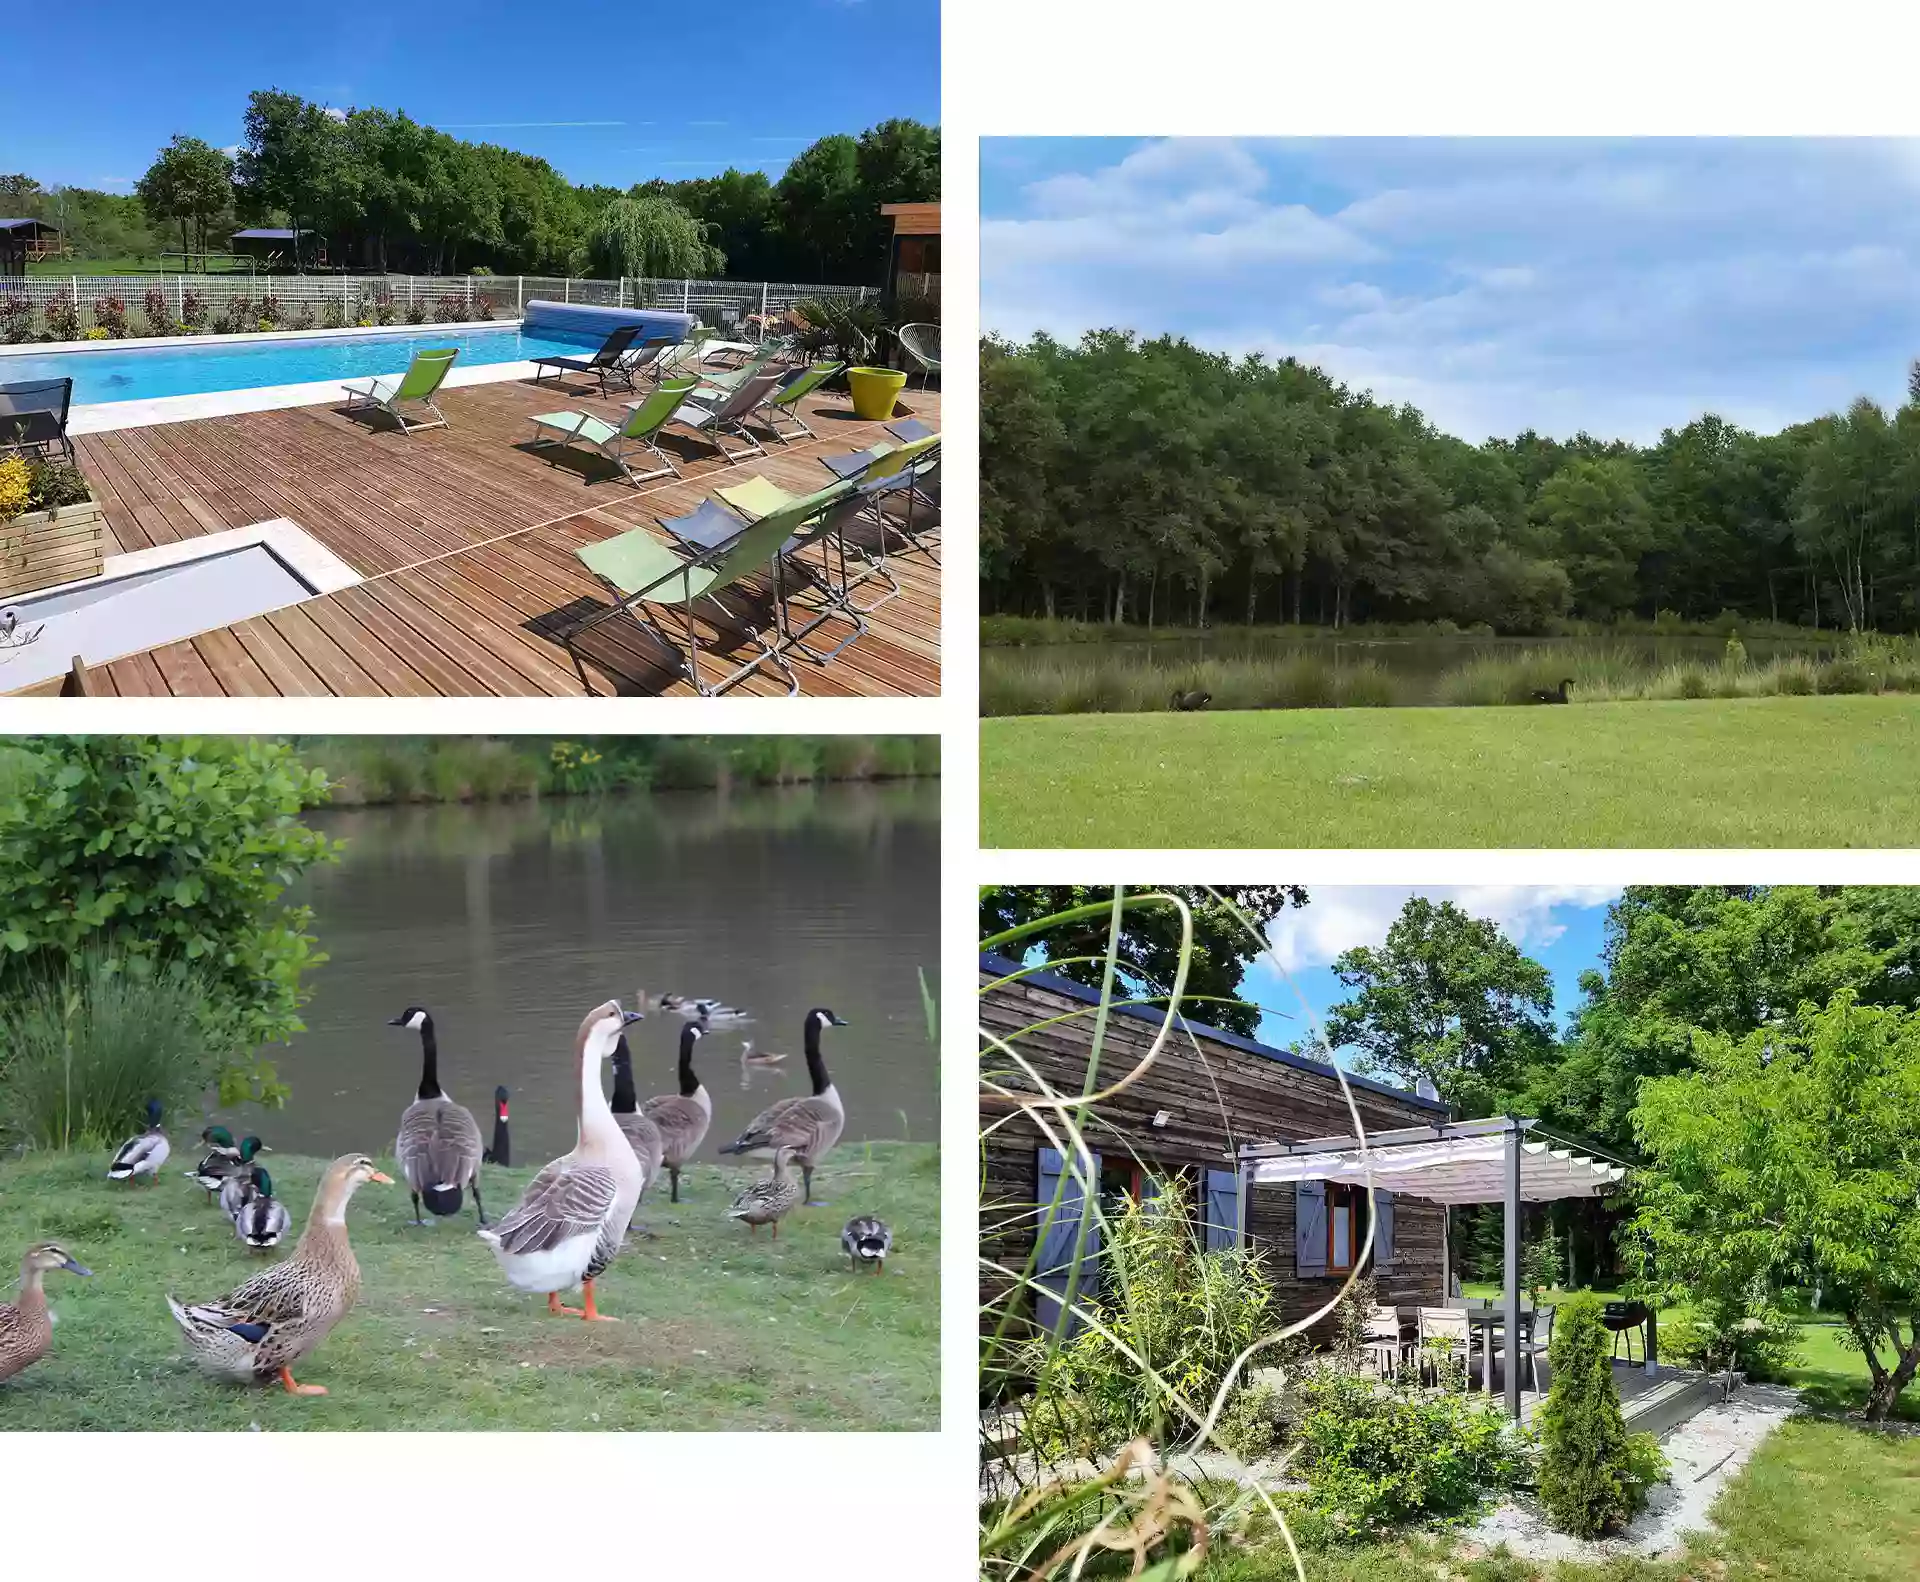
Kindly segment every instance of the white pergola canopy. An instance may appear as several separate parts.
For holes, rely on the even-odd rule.
[[[1251,1181],[1256,1185],[1322,1180],[1365,1186],[1369,1179],[1384,1190],[1450,1205],[1504,1202],[1508,1191],[1508,1148],[1506,1136],[1494,1134],[1376,1145],[1363,1155],[1358,1149],[1303,1153],[1257,1160],[1252,1166]],[[1624,1177],[1626,1168],[1542,1141],[1527,1141],[1520,1144],[1520,1198],[1527,1203],[1601,1195]]]

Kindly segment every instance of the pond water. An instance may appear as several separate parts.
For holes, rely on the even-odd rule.
[[[312,872],[299,889],[328,962],[313,973],[306,1032],[269,1053],[293,1094],[282,1112],[244,1108],[230,1116],[279,1149],[330,1156],[355,1148],[385,1154],[419,1081],[419,1036],[385,1024],[412,1003],[427,1007],[438,1026],[441,1084],[491,1131],[493,1086],[510,1088],[514,1164],[537,1164],[573,1146],[572,1037],[586,1011],[611,996],[631,1008],[637,989],[716,998],[754,1014],[753,1026],[718,1029],[704,1041],[700,1073],[714,1100],[713,1142],[725,1141],[775,1098],[807,1091],[800,1033],[806,1011],[825,1004],[851,1024],[829,1032],[823,1049],[848,1111],[845,1141],[937,1138],[936,1056],[928,1041],[917,970],[938,995],[938,781],[880,786],[331,811],[308,815],[313,826],[347,842],[340,862]],[[640,1096],[672,1092],[680,1019],[656,1011],[630,1030]],[[790,1055],[780,1068],[743,1068],[741,1039]]]

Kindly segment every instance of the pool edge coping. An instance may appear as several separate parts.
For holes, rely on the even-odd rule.
[[[9,356],[62,355],[120,350],[163,349],[273,341],[300,341],[327,338],[375,338],[441,330],[448,331],[507,328],[522,325],[524,316],[516,314],[492,319],[448,323],[371,326],[350,325],[306,330],[253,331],[158,337],[134,336],[54,342],[25,342],[0,345],[0,360]]]

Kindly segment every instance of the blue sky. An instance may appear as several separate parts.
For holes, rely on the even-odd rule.
[[[1308,886],[1309,905],[1286,912],[1269,927],[1273,961],[1265,956],[1249,969],[1241,993],[1267,1010],[1258,1036],[1279,1047],[1309,1035],[1308,1007],[1317,1019],[1349,995],[1330,966],[1342,952],[1357,945],[1379,946],[1408,897],[1417,894],[1453,902],[1471,915],[1495,921],[1517,947],[1547,968],[1554,980],[1554,1017],[1562,1027],[1580,1003],[1579,974],[1600,966],[1606,908],[1620,893],[1618,886]]]
[[[459,136],[544,156],[572,181],[625,185],[655,176],[681,180],[734,166],[778,175],[809,142],[830,132],[855,132],[892,115],[940,121],[938,0],[735,0],[726,5],[658,7],[585,0],[552,9],[464,0],[449,6],[252,7],[191,17],[121,0],[93,0],[83,8],[28,7],[9,15],[8,58],[21,63],[69,62],[84,84],[77,99],[46,100],[44,70],[8,72],[0,91],[0,170],[26,172],[47,185],[60,183],[127,192],[174,133],[194,134],[219,147],[237,143],[248,93],[272,86],[336,106],[393,108]]]
[[[1041,328],[1064,338],[1104,325],[1182,334],[1214,350],[1295,355],[1384,400],[1413,402],[1441,427],[1472,441],[1527,428],[1649,441],[1707,409],[1761,431],[1841,408],[1861,393],[1897,405],[1920,335],[1920,142],[1858,139],[1604,140],[1546,139],[1289,140],[985,139],[982,146],[982,327],[1020,339]]]

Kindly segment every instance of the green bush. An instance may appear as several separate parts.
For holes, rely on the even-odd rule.
[[[1592,1539],[1621,1528],[1644,1506],[1652,1462],[1645,1447],[1632,1444],[1622,1418],[1599,1297],[1583,1292],[1562,1302],[1555,1315],[1550,1353],[1552,1384],[1535,1423],[1541,1444],[1538,1485],[1540,1500],[1553,1528],[1579,1538]]]
[[[171,1114],[191,1112],[202,1089],[218,1076],[221,1011],[196,975],[177,965],[159,970],[88,951],[61,968],[16,982],[0,1005],[0,1137],[40,1148],[111,1147],[144,1128],[147,1099],[158,1098]]]
[[[1306,1408],[1297,1430],[1302,1447],[1299,1464],[1309,1482],[1316,1529],[1337,1541],[1355,1541],[1410,1520],[1467,1515],[1489,1496],[1516,1486],[1528,1468],[1524,1446],[1509,1430],[1503,1413],[1458,1393],[1428,1395],[1395,1389],[1345,1369],[1324,1369],[1301,1386]]]
[[[727,779],[727,762],[724,750],[702,739],[676,737],[661,740],[652,765],[654,787],[661,790],[714,789],[724,785]]]
[[[1268,1385],[1257,1384],[1240,1388],[1229,1398],[1216,1424],[1216,1435],[1222,1444],[1243,1460],[1250,1463],[1271,1454],[1279,1441],[1281,1432],[1281,1402],[1278,1393]]]
[[[1833,659],[1818,669],[1818,689],[1821,694],[1855,694],[1878,691],[1878,679],[1869,661],[1851,657]]]
[[[1800,1360],[1801,1325],[1790,1315],[1766,1300],[1724,1303],[1698,1303],[1686,1318],[1661,1326],[1661,1350],[1686,1365],[1710,1372],[1737,1371],[1756,1381],[1781,1380]]]

